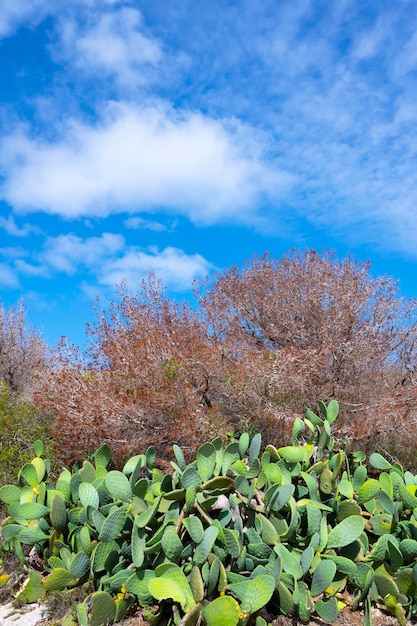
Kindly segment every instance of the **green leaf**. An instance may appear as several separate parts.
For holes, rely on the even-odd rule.
[[[330,425],[332,425],[336,419],[339,413],[339,405],[337,401],[338,400],[331,400],[328,405],[327,408],[327,419]]]
[[[81,483],[79,487],[79,498],[83,507],[91,506],[95,509],[99,509],[99,495],[96,488],[90,483]]]
[[[108,558],[112,552],[119,552],[120,548],[115,540],[107,542],[101,542],[97,543],[92,553],[91,558],[91,566],[92,572],[96,573],[102,571],[106,569],[106,562]]]
[[[49,591],[56,590],[62,590],[75,584],[77,579],[66,569],[62,568],[55,568],[50,574],[43,579],[41,584],[43,585],[44,589]]]
[[[92,482],[95,480],[96,476],[96,470],[93,464],[89,461],[88,460],[84,460],[82,467],[79,471],[78,473],[81,478],[82,482]]]
[[[234,558],[239,558],[242,548],[239,541],[239,535],[238,531],[224,527],[223,532],[227,548],[230,555]],[[260,545],[265,545],[264,543]]]
[[[196,603],[201,602],[204,598],[205,593],[204,584],[201,572],[199,567],[195,565],[192,568],[189,578],[189,582],[193,595],[194,599]]]
[[[274,548],[274,550],[279,557],[281,557],[283,570],[288,574],[292,576],[297,580],[301,579],[303,575],[303,571],[300,562],[300,558],[297,558],[285,545],[281,544],[277,544]]]
[[[144,528],[149,524],[156,514],[161,500],[161,496],[159,496],[154,502],[151,506],[149,506],[147,510],[139,514],[135,519],[135,524],[140,528]]]
[[[44,587],[42,586],[43,574],[32,569],[29,569],[29,578],[25,584],[23,588],[16,597],[17,601],[27,604],[37,602],[45,595],[46,591]]]
[[[360,505],[374,498],[381,489],[379,481],[371,478],[366,480],[357,491],[357,501]]]
[[[67,523],[67,511],[65,502],[63,498],[57,492],[52,499],[50,510],[50,518],[51,524],[54,529],[59,531],[63,531]]]
[[[261,446],[261,442],[262,442],[260,433],[256,433],[253,437],[250,443],[249,450],[248,448],[248,453],[249,463],[252,464],[258,457],[260,452]]]
[[[211,478],[216,464],[216,451],[212,443],[208,442],[199,447],[197,454],[197,469],[200,476],[202,482],[204,482]]]
[[[164,532],[163,536],[161,540],[161,545],[164,552],[167,558],[171,561],[176,562],[179,558],[184,547],[180,539],[175,531],[171,528],[166,528]]]
[[[127,507],[122,507],[113,511],[105,520],[102,526],[98,539],[101,541],[110,541],[116,538],[119,534],[123,528],[126,522],[127,518]]]
[[[184,471],[186,467],[186,463],[182,449],[176,444],[173,445],[173,450],[176,460],[181,471]]]
[[[112,470],[106,475],[105,482],[106,487],[109,492],[113,498],[122,500],[123,501],[129,501],[132,497],[132,489],[129,480],[125,474],[121,472],[116,470]]]
[[[239,622],[239,615],[241,611],[239,605],[235,599],[230,596],[225,595],[217,598],[205,606],[202,613],[207,626],[236,626]]]
[[[206,561],[211,550],[216,540],[219,531],[216,526],[209,526],[205,531],[203,540],[198,544],[195,550],[193,557],[193,564],[202,565]]]
[[[173,564],[166,564],[166,567],[162,566],[162,570],[156,569],[156,577],[151,579],[148,584],[148,588],[153,597],[157,599],[165,599],[172,598],[174,602],[178,602],[181,606],[184,612],[191,610],[196,603],[193,596],[191,588],[185,575],[181,568]],[[163,572],[158,576],[158,570]]]
[[[313,573],[312,581],[311,586],[311,592],[312,596],[318,596],[322,594],[327,588],[333,580],[336,573],[336,564],[331,560],[324,560],[319,562]]]
[[[239,446],[238,442],[231,442],[225,449],[223,455],[221,469],[223,475],[226,475],[228,470],[231,466],[234,461],[239,457]]]
[[[344,519],[331,530],[328,535],[326,548],[329,549],[336,548],[340,548],[348,545],[359,538],[364,529],[365,524],[365,520],[361,517],[357,515],[353,515]]]
[[[256,519],[260,525],[260,532],[263,540],[266,544],[271,545],[275,545],[280,541],[280,537],[275,527],[272,523],[268,518],[261,514],[257,514]]]
[[[97,466],[101,466],[105,468],[107,467],[111,460],[111,450],[108,445],[104,444],[97,449],[94,456],[95,462]]]
[[[0,498],[4,503],[9,504],[20,501],[21,488],[11,484],[7,484],[0,488]]]
[[[264,500],[265,506],[270,508],[274,511],[280,511],[289,501],[293,495],[295,490],[295,486],[291,483],[280,486],[276,488],[276,485],[272,486],[265,494]]]
[[[332,555],[321,555],[325,560],[326,558],[331,559],[335,563],[337,570],[341,573],[345,575],[352,580],[357,574],[357,568],[355,562],[348,558],[340,556]]]
[[[39,526],[32,528],[25,528],[18,533],[17,538],[21,543],[31,545],[45,541],[49,539],[49,536],[44,533]]]
[[[338,607],[337,600],[335,597],[331,597],[327,599],[320,599],[314,603],[314,609],[317,614],[324,622],[328,623],[332,623],[337,620],[338,614]]]
[[[35,454],[37,457],[41,457],[44,451],[44,446],[43,441],[38,439],[33,443]]]
[[[278,448],[278,452],[282,458],[284,458],[287,462],[292,463],[307,462],[311,456],[313,452],[313,446],[309,445],[304,446],[287,446]]]
[[[375,452],[370,455],[369,460],[370,465],[379,470],[388,470],[392,468],[392,464],[387,460],[379,453]]]
[[[113,621],[116,613],[116,606],[113,598],[108,592],[102,591],[96,591],[89,598],[91,604],[89,626],[102,626]]]
[[[241,603],[241,608],[243,612],[247,612],[254,613],[266,605],[270,600],[275,588],[275,578],[268,574],[261,574],[255,578],[239,583],[235,583],[228,586],[232,593],[237,596]]]
[[[380,536],[382,535],[391,533],[393,526],[393,516],[387,513],[375,515],[370,518],[369,523],[371,525],[372,529],[375,534]]]
[[[204,537],[204,529],[203,525],[201,521],[198,517],[194,516],[186,517],[182,522],[191,538],[197,544],[202,542]]]
[[[88,571],[90,567],[90,560],[88,556],[83,552],[78,552],[74,557],[71,562],[69,569],[70,573],[76,578],[80,578],[84,576]]]
[[[45,462],[42,458],[38,457],[34,457],[31,461],[31,464],[35,467],[37,478],[37,482],[40,483],[43,481],[46,471],[46,466]]]
[[[246,453],[249,446],[250,440],[250,438],[248,432],[245,432],[241,434],[241,435],[238,442],[239,448],[239,453],[242,458],[243,458]]]
[[[186,489],[191,486],[198,488],[201,484],[201,479],[199,474],[195,467],[189,465],[184,471],[181,477],[181,486]]]
[[[314,425],[320,427],[323,425],[323,419],[318,416],[309,409],[307,409],[306,412],[306,418]]]
[[[49,513],[49,508],[39,503],[33,502],[28,503],[20,504],[20,514],[28,520],[33,520],[38,519],[44,516]]]
[[[31,463],[26,463],[21,469],[19,473],[19,477],[22,477],[27,484],[32,488],[36,487],[39,481],[38,480],[37,474],[35,466]]]

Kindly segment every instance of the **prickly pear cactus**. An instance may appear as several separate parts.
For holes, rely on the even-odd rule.
[[[338,413],[338,404],[334,400],[327,405],[320,403],[320,415],[308,410],[305,419],[295,419],[290,445],[268,445],[263,449],[260,436],[246,433],[225,443],[218,438],[201,446],[194,461],[188,464],[180,447],[173,447],[172,473],[164,474],[155,465],[154,448],[130,458],[120,472],[111,468],[111,451],[106,445],[98,449],[93,460],[62,471],[55,483],[49,479],[50,463],[42,458],[43,448],[37,441],[34,458],[21,469],[17,485],[4,485],[0,490],[0,499],[8,505],[8,517],[1,526],[5,550],[13,550],[24,560],[23,544],[35,546],[44,563],[44,575],[32,575],[31,596],[66,590],[92,581],[95,591],[75,608],[80,626],[98,626],[120,620],[129,608],[140,605],[150,624],[165,623],[186,626],[227,626],[264,625],[275,616],[294,614],[307,623],[313,614],[329,623],[334,622],[350,597],[351,609],[363,608],[369,625],[372,604],[379,604],[402,624],[417,611],[417,477],[375,452],[367,465],[365,455],[338,450],[331,429]]]

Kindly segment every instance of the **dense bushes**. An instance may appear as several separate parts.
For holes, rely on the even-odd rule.
[[[194,460],[188,465],[179,446],[174,447],[173,473],[164,473],[155,466],[156,454],[153,448],[128,460],[121,471],[111,469],[111,454],[108,446],[100,446],[93,459],[74,466],[73,471],[63,470],[55,483],[49,480],[50,463],[42,458],[43,448],[40,441],[35,442],[35,457],[21,468],[18,483],[0,488],[0,498],[8,505],[9,516],[3,525],[4,549],[13,550],[24,560],[22,544],[34,545],[43,562],[43,573],[31,571],[29,583],[19,597],[34,600],[48,593],[93,582],[94,591],[61,622],[67,626],[99,626],[120,618],[136,604],[151,624],[226,626],[265,625],[277,615],[297,614],[306,623],[314,613],[327,622],[333,622],[344,607],[364,608],[366,624],[371,625],[371,606],[376,603],[397,617],[399,624],[405,626],[406,618],[417,613],[417,477],[375,452],[366,465],[364,453],[349,453],[337,447],[331,429],[339,409],[334,400],[327,407],[321,402],[321,416],[307,411],[305,420],[294,420],[291,445],[277,448],[268,444],[263,452],[260,434],[250,438],[247,432],[223,445],[219,437],[200,446]]]
[[[63,343],[56,365],[43,373],[41,390],[36,401],[56,416],[55,439],[69,463],[107,442],[121,463],[138,447],[154,445],[162,458],[175,442],[191,457],[206,438],[227,432],[232,426],[239,432],[252,427],[270,441],[289,436],[292,420],[320,397],[327,401],[337,397],[341,406],[338,431],[361,447],[377,433],[382,449],[394,457],[406,450],[410,434],[415,432],[417,397],[416,377],[417,301],[402,298],[392,278],[373,278],[368,265],[348,259],[340,261],[333,255],[310,251],[288,255],[277,261],[268,256],[248,262],[244,267],[226,270],[206,284],[197,285],[195,307],[170,300],[159,283],[151,278],[143,283],[141,291],[133,296],[122,286],[118,297],[105,311],[97,304],[94,323],[88,327],[89,352],[81,356],[76,347]]]
[[[18,396],[7,389],[5,385],[0,385],[0,485],[15,480],[21,465],[30,460],[34,439],[42,439],[45,443],[45,452],[54,459],[55,455],[50,434],[52,420],[48,418],[29,402],[22,401]]]

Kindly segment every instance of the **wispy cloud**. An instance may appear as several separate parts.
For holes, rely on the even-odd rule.
[[[16,237],[26,237],[33,233],[39,233],[40,229],[36,226],[26,223],[19,227],[13,215],[10,215],[7,217],[0,216],[0,229],[5,231],[9,235]]]
[[[0,38],[10,36],[21,24],[26,24],[35,25],[41,21],[52,9],[54,4],[53,0],[2,0],[0,7]]]
[[[144,82],[151,69],[157,65],[162,59],[162,52],[160,44],[156,39],[145,36],[141,31],[143,24],[141,13],[135,9],[127,7],[120,7],[106,12],[94,11],[88,14],[88,19],[81,22],[74,17],[60,20],[58,44],[53,47],[55,57],[60,60],[64,59],[84,74],[104,77],[109,77],[126,87]]]
[[[293,181],[285,171],[273,168],[262,157],[262,148],[253,134],[240,124],[216,121],[197,112],[187,111],[178,112],[161,102],[147,107],[113,103],[106,108],[98,125],[88,126],[74,120],[66,126],[60,139],[53,142],[31,137],[23,130],[16,131],[2,142],[0,160],[6,176],[2,196],[18,210],[40,210],[70,218],[97,215],[105,216],[115,212],[162,209],[185,215],[195,223],[208,224],[232,218],[243,222],[255,211],[258,203],[268,197],[275,197]]]
[[[168,247],[160,251],[157,247],[151,247],[145,250],[131,248],[119,259],[106,263],[99,279],[100,284],[114,286],[124,281],[132,287],[138,287],[142,279],[152,272],[161,279],[164,285],[175,291],[185,291],[190,289],[194,278],[202,278],[213,270],[214,266],[199,254],[188,255],[181,250],[172,247]]]
[[[0,288],[7,288],[16,289],[20,287],[20,283],[19,278],[17,273],[9,264],[0,262]]]
[[[96,284],[113,288],[125,280],[129,286],[135,287],[152,271],[171,289],[180,291],[190,289],[194,278],[206,276],[213,268],[212,264],[199,254],[187,254],[178,248],[170,247],[160,250],[154,246],[146,248],[126,245],[124,237],[118,234],[104,233],[99,237],[82,238],[71,233],[54,237],[48,237],[39,251],[34,253],[30,257],[16,250],[9,260],[9,264],[0,264],[0,284],[16,288],[19,283],[19,276],[36,277],[51,279],[62,273],[68,276],[88,275]],[[6,250],[2,257],[7,257]]]
[[[165,224],[157,221],[145,219],[139,216],[135,216],[127,219],[123,222],[124,226],[129,229],[135,230],[139,230],[143,229],[152,231],[157,232],[162,232],[166,231],[171,230],[175,227],[175,220],[172,225],[168,226]]]

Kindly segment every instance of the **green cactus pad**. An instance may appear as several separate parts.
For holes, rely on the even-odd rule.
[[[106,475],[105,482],[106,487],[109,492],[113,498],[121,500],[127,502],[132,498],[132,489],[129,480],[125,474],[116,470],[112,470]]]
[[[217,598],[204,607],[202,614],[207,626],[238,626],[241,609],[235,599],[230,596],[225,595]]]
[[[328,623],[332,623],[337,620],[338,614],[338,607],[337,600],[334,596],[327,599],[323,599],[319,600],[314,603],[314,609],[318,616],[326,622]]]
[[[156,576],[149,581],[148,588],[153,597],[157,599],[163,599],[172,598],[174,602],[178,602],[181,606],[184,612],[191,610],[196,603],[189,583],[182,569],[172,564],[167,564],[167,566],[161,570],[162,574],[158,576],[158,567],[156,571]]]
[[[116,608],[114,600],[110,594],[104,591],[97,591],[90,596],[89,603],[91,606],[89,613],[89,626],[102,626],[109,623],[115,618]]]
[[[207,442],[200,447],[197,452],[197,469],[200,476],[202,482],[206,481],[212,477],[213,473],[216,463],[216,450],[211,442]]]
[[[350,544],[359,538],[364,529],[365,524],[365,520],[361,517],[357,515],[353,515],[344,519],[329,532],[327,540],[327,549],[344,547]]]
[[[91,506],[96,509],[100,508],[99,507],[99,495],[96,488],[90,483],[81,483],[79,487],[79,498],[83,507]]]
[[[7,504],[11,504],[15,502],[20,502],[21,489],[14,485],[8,484],[0,487],[0,500]]]
[[[128,516],[127,507],[120,507],[112,512],[105,520],[101,528],[100,533],[98,537],[99,541],[110,541],[114,539],[118,536],[125,524]]]
[[[87,573],[90,568],[90,560],[88,556],[83,552],[78,552],[74,557],[71,562],[69,569],[70,573],[76,578],[81,578]]]
[[[170,528],[166,528],[161,541],[161,546],[166,556],[169,560],[176,563],[179,559],[184,547],[178,535],[174,530]]]
[[[337,567],[333,560],[324,560],[319,562],[313,573],[312,581],[311,586],[311,592],[312,596],[318,596],[322,594],[327,588],[333,580],[336,573]]]
[[[357,491],[357,502],[360,504],[367,502],[376,496],[381,489],[379,481],[371,478],[366,480]]]
[[[206,561],[211,550],[215,542],[219,531],[216,526],[210,526],[205,530],[203,539],[196,547],[193,557],[193,563],[197,565],[202,565]]]
[[[62,590],[66,588],[74,585],[77,581],[76,577],[71,574],[67,569],[61,568],[55,568],[51,573],[42,580],[42,584],[45,590],[51,591],[54,590]]]

